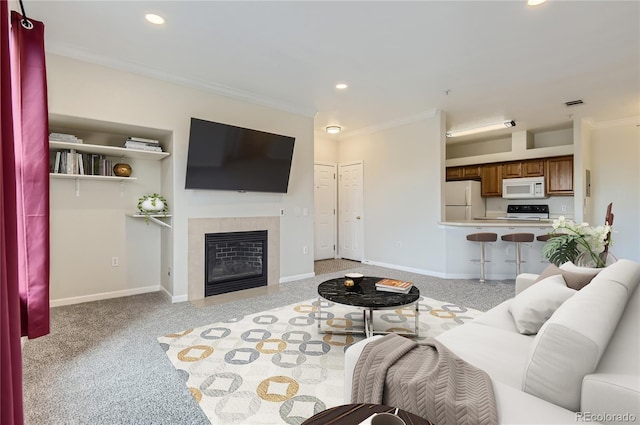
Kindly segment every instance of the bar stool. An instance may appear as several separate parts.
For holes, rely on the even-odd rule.
[[[542,234],[544,235],[540,235],[536,236],[536,240],[541,242],[545,242],[547,241],[555,235],[546,234]]]
[[[511,234],[506,234],[501,236],[501,240],[509,242],[516,242],[516,276],[520,275],[521,253],[521,249],[520,244],[523,243],[531,242],[535,239],[535,235],[531,233],[515,233]]]
[[[485,253],[484,246],[486,242],[493,242],[497,241],[497,233],[476,233],[474,234],[469,234],[465,237],[468,241],[479,242],[480,244],[480,255],[481,275],[479,280],[480,284],[485,282]]]

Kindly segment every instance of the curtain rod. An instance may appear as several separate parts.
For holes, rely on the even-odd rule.
[[[33,25],[29,20],[26,14],[22,0],[18,0],[23,18],[21,21],[21,25],[26,29],[32,29]]]

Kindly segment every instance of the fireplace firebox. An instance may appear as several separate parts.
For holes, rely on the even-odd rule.
[[[205,234],[205,297],[215,295],[267,285],[267,240],[268,234],[267,230],[254,231],[215,233]]]

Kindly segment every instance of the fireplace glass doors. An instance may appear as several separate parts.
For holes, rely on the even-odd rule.
[[[267,285],[267,230],[259,231],[233,232],[205,234],[205,297],[230,292],[258,287]]]

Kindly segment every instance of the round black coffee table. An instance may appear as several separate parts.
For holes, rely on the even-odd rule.
[[[350,331],[345,332],[323,331],[321,325],[322,320],[318,320],[318,329],[320,333],[344,334],[363,333],[368,337],[375,334],[388,333],[373,331],[373,310],[382,310],[395,309],[413,305],[415,309],[415,323],[413,336],[417,336],[419,332],[419,304],[420,292],[414,285],[407,294],[376,290],[375,283],[385,278],[377,277],[365,277],[360,284],[354,287],[348,287],[344,285],[345,278],[338,278],[325,281],[318,286],[318,313],[321,318],[321,298],[338,304],[352,306],[363,309],[364,332]]]

